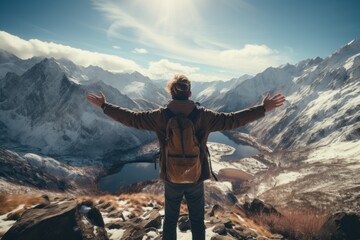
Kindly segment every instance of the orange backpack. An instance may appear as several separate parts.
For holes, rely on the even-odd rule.
[[[194,124],[200,111],[196,106],[193,111],[187,116],[183,114],[175,114],[167,108],[164,109],[166,115],[168,119],[167,123],[166,132],[165,156],[166,174],[168,180],[173,183],[194,183],[198,181],[201,175],[200,145],[195,134],[195,128]]]

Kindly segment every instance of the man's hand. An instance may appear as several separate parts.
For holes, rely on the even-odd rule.
[[[272,97],[269,96],[271,95],[267,95],[264,99],[262,103],[264,107],[266,112],[268,112],[278,107],[282,106],[285,101],[285,97],[281,94],[279,93]]]
[[[93,93],[88,93],[87,98],[87,99],[91,104],[95,105],[95,106],[100,108],[103,103],[106,102],[106,99],[103,93],[100,90],[100,96],[98,96]]]

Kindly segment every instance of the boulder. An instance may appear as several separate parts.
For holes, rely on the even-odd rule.
[[[271,205],[265,203],[259,199],[255,198],[251,203],[246,202],[244,205],[244,208],[247,213],[251,215],[263,214],[267,214],[268,215],[272,214],[280,216],[282,215]]]
[[[144,228],[155,228],[157,229],[161,227],[161,216],[157,210],[152,210],[145,216],[143,216],[147,218],[142,223]]]
[[[128,224],[125,223],[119,220],[114,221],[110,222],[105,225],[107,227],[105,228],[112,229],[118,229],[125,228]]]
[[[253,231],[249,229],[246,228],[242,230],[240,230],[237,228],[233,229],[227,229],[231,236],[235,237],[237,239],[255,239],[257,238],[257,234]]]
[[[54,240],[67,239],[71,240],[82,239],[81,233],[78,229],[76,221],[77,215],[77,202],[70,202],[59,205],[50,205],[44,208],[38,209],[30,209],[23,213],[19,220],[6,232],[2,239],[4,240],[19,239],[27,240],[28,239],[50,239]]]
[[[214,235],[216,236],[212,236],[210,240],[234,240],[236,239],[230,236],[228,236]]]
[[[228,231],[230,235],[234,237],[236,239],[246,239],[244,235],[241,234],[241,232],[233,229],[229,229]]]
[[[93,206],[87,213],[86,215],[90,222],[94,225],[100,227],[104,227],[104,222],[102,216],[100,212],[97,208]]]
[[[123,212],[122,210],[116,210],[109,212],[110,213],[106,216],[109,218],[120,218],[124,220],[125,221],[124,219]]]
[[[212,209],[210,213],[210,216],[221,217],[225,212],[224,208],[221,206],[217,204],[215,204]]]
[[[108,239],[106,232],[104,228],[98,228],[94,232],[94,227],[90,225],[87,225],[82,221],[84,217],[80,212],[76,201],[72,201],[59,204],[51,204],[43,208],[34,208],[26,210],[19,219],[5,234],[1,240],[11,240],[15,239],[30,240],[40,239],[63,240],[61,239],[74,240],[92,239],[103,240]]]
[[[220,235],[226,235],[227,233],[227,232],[226,228],[224,224],[216,224],[213,229],[212,231],[215,233],[216,233]]]
[[[12,212],[11,212],[7,215],[6,220],[8,221],[10,220],[15,221],[13,220],[17,221],[26,210],[27,209],[23,208],[16,211]]]
[[[234,194],[233,192],[229,192],[225,194],[226,205],[227,205],[231,206],[237,203],[238,203],[238,199],[237,198]]]
[[[353,212],[345,213],[347,212],[339,212],[329,217],[329,218],[320,229],[320,239],[338,240],[343,239],[351,240],[360,239],[360,214]]]
[[[132,224],[134,225],[129,226],[125,231],[121,239],[122,240],[142,240],[145,234],[146,234],[145,229],[137,224]]]
[[[236,225],[230,220],[228,219],[222,219],[221,221],[224,225],[226,228],[231,228]]]
[[[180,217],[180,218],[178,222],[178,227],[180,230],[181,231],[186,231],[191,229],[191,227],[190,220],[188,216],[184,216]]]

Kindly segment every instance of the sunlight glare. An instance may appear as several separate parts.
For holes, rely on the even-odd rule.
[[[133,2],[134,6],[145,14],[144,18],[148,20],[147,24],[151,24],[153,28],[154,28],[160,33],[173,36],[179,34],[186,34],[188,28],[192,28],[193,29],[201,26],[201,18],[198,10],[202,2],[203,1],[183,0],[156,0],[148,1],[142,0],[138,0]]]

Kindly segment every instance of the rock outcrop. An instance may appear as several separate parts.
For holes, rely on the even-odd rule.
[[[57,197],[41,197],[48,201],[44,204],[38,204],[24,211],[18,211],[24,207],[14,205],[13,211],[7,213],[8,219],[0,219],[0,227],[9,224],[5,222],[11,219],[17,219],[10,229],[4,230],[0,228],[0,238],[1,231],[5,232],[2,240],[18,239],[25,240],[41,239],[60,240],[64,239],[69,240],[100,240],[115,239],[124,240],[151,239],[160,240],[162,236],[162,222],[164,215],[164,201],[162,197],[146,194],[126,194],[117,196],[108,195],[97,197],[83,197],[73,198],[69,196]],[[209,239],[272,239],[272,233],[246,216],[242,206],[238,204],[231,206],[220,204],[209,204],[205,206],[205,216],[206,234]],[[177,231],[179,239],[191,239],[191,225],[186,206],[182,205],[180,211],[180,217],[178,222]]]
[[[243,206],[245,211],[250,215],[254,215],[265,214],[269,215],[272,214],[276,215],[281,216],[281,215],[272,205],[265,203],[259,199],[255,198],[251,203],[246,202]]]
[[[84,208],[75,201],[70,201],[68,202],[47,205],[42,208],[34,208],[26,210],[17,221],[5,234],[2,238],[2,240],[11,240],[16,239],[29,240],[42,239],[61,240],[65,239],[70,240],[80,240],[85,239],[100,240],[104,240],[108,239],[107,234],[104,227],[104,223],[100,212],[95,208],[90,208],[89,211],[79,211]]]
[[[325,222],[320,231],[320,239],[337,240],[345,239],[350,240],[356,240],[360,239],[360,214],[353,212],[348,213],[344,212],[339,212],[329,217],[329,219]]]

